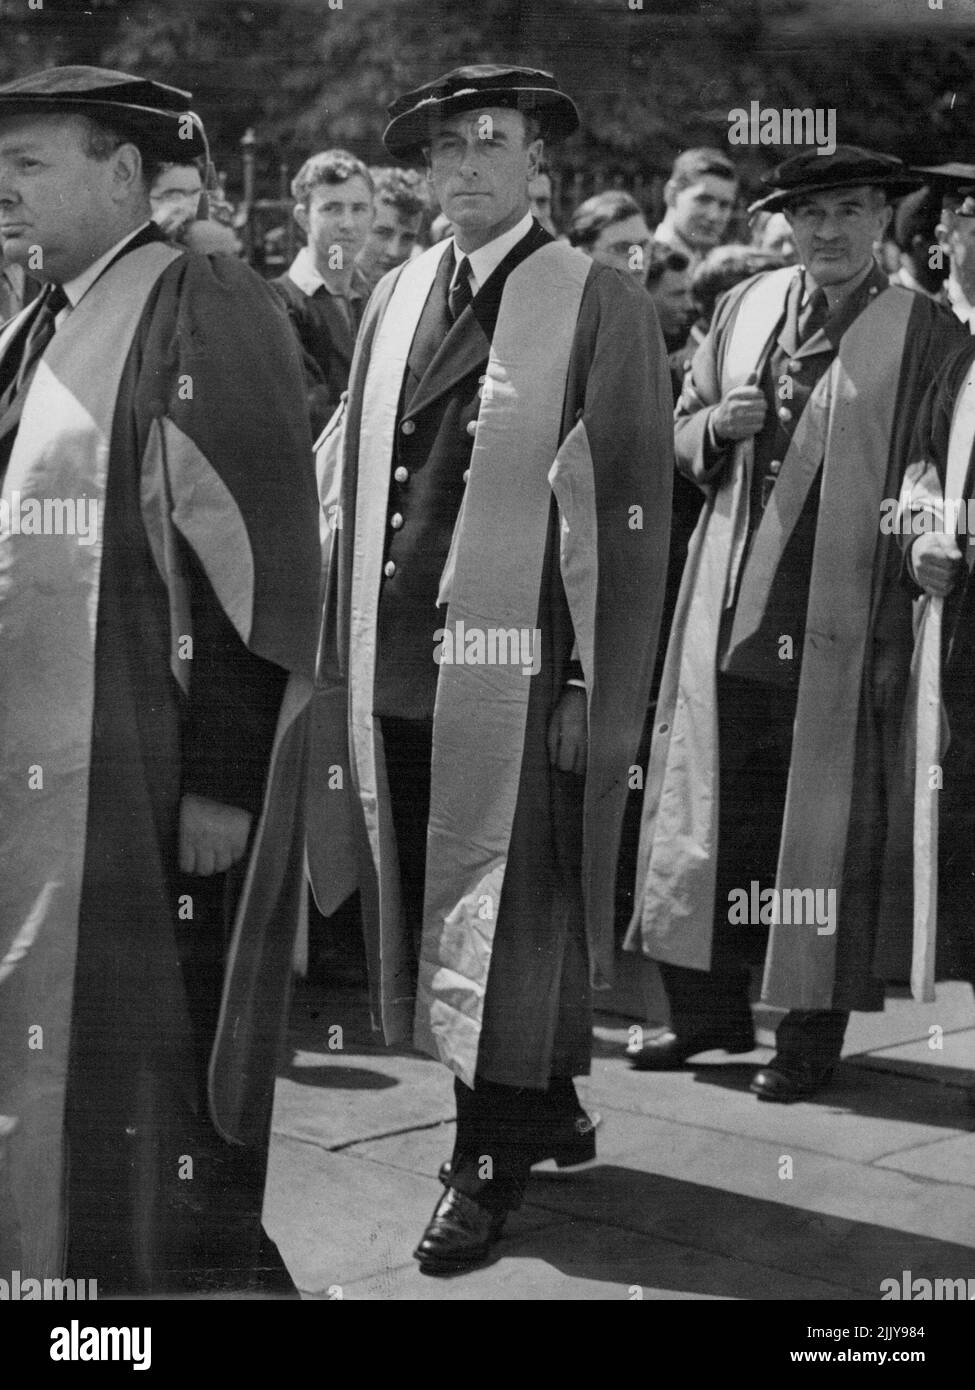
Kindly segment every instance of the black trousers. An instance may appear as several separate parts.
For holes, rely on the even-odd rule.
[[[583,1114],[571,1077],[552,1078],[547,1091],[506,1086],[476,1077],[473,1089],[456,1079],[457,1131],[451,1165],[451,1184],[492,1210],[508,1211],[520,1205],[533,1158],[553,1127],[561,1129]],[[383,717],[381,722],[392,815],[397,844],[403,909],[418,954],[422,926],[427,824],[429,815],[432,756],[432,722]]]
[[[720,756],[719,825],[711,970],[705,972],[662,963],[660,969],[671,1008],[672,1027],[681,1033],[712,1026],[731,1031],[751,1029],[749,966],[764,961],[769,929],[759,924],[741,925],[729,923],[730,894],[757,881],[762,889],[774,887],[791,755],[797,691],[794,687],[767,685],[718,674],[718,711]],[[792,1011],[778,1028],[778,1050],[826,1064],[839,1056],[848,1015],[840,1011]]]

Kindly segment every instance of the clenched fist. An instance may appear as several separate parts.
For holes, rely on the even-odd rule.
[[[738,441],[752,437],[763,427],[768,407],[764,394],[757,386],[757,374],[752,372],[745,384],[729,390],[711,416],[711,422],[715,435],[719,440]]]
[[[912,546],[911,556],[916,582],[926,592],[936,596],[946,596],[954,586],[962,564],[962,555],[954,536],[940,532],[928,532],[919,536]]]
[[[179,868],[184,873],[206,876],[224,872],[244,856],[252,819],[251,814],[240,808],[192,794],[186,794],[181,799],[179,821]]]

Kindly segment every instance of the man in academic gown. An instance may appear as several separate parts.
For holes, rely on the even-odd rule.
[[[883,855],[911,646],[909,596],[899,581],[899,549],[879,525],[883,499],[898,495],[912,427],[923,392],[960,335],[950,316],[930,299],[888,284],[871,253],[890,217],[889,198],[915,185],[899,160],[843,145],[829,156],[809,151],[785,161],[772,176],[777,187],[755,207],[787,211],[804,265],[759,274],[724,296],[687,380],[675,423],[678,467],[705,490],[705,509],[689,551],[659,696],[645,796],[634,915],[627,945],[660,961],[671,1008],[671,1026],[641,1040],[632,1053],[638,1069],[667,1069],[713,1047],[740,1053],[753,1049],[748,960],[765,963],[762,999],[788,1011],[777,1032],[777,1055],[751,1081],[760,1100],[793,1102],[825,1085],[839,1056],[849,1009],[882,1009],[883,987],[874,963]]]
[[[528,189],[547,139],[572,132],[578,113],[548,73],[484,65],[459,69],[395,102],[384,141],[394,157],[427,159],[430,180],[455,234],[379,282],[365,315],[350,380],[338,539],[329,578],[328,641],[350,683],[352,775],[361,807],[364,854],[360,878],[376,1009],[390,1043],[409,1037],[454,1070],[459,1125],[444,1194],[415,1253],[425,1271],[450,1273],[482,1260],[519,1202],[532,1164],[548,1157],[568,1165],[595,1157],[592,1126],[579,1104],[571,1078],[589,1072],[591,985],[606,986],[612,971],[615,862],[628,776],[645,712],[664,587],[673,466],[670,389],[663,343],[650,301],[638,285],[551,238],[530,215]],[[329,440],[324,441],[318,467],[327,473]]]
[[[169,247],[149,218],[152,166],[206,152],[187,93],[106,69],[63,66],[0,88],[0,236],[6,257],[30,263],[47,288],[0,336],[0,982],[0,1270],[95,1279],[102,1294],[288,1288],[291,1281],[259,1225],[274,1071],[284,1024],[293,930],[302,904],[301,778],[305,703],[313,674],[319,555],[300,361],[285,315],[261,280],[234,258],[190,255]]]

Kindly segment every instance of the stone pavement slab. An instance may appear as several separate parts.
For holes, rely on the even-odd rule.
[[[877,1166],[890,1168],[930,1179],[938,1183],[949,1183],[975,1186],[975,1134],[970,1133],[964,1136],[896,1153],[877,1160]]]
[[[829,1089],[807,1101],[785,1106],[760,1102],[747,1089],[755,1064],[742,1065],[736,1060],[712,1065],[692,1063],[678,1072],[634,1073],[617,1056],[603,1055],[594,1060],[590,1094],[595,1105],[775,1143],[789,1143],[804,1149],[865,1163],[894,1152],[968,1132],[975,1119],[962,1091],[841,1064]]]
[[[277,1078],[273,1124],[274,1133],[304,1139],[335,1149],[363,1138],[454,1118],[453,1083],[444,1066],[407,1048],[385,1048],[370,1027],[368,1009],[358,992],[341,992],[329,997],[309,987],[301,987],[296,993],[290,1021],[288,1062]]]

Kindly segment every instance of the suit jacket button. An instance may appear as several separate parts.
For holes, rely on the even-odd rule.
[[[796,359],[792,359],[786,364],[787,369],[791,373],[797,373],[801,370],[802,364],[800,360]]]
[[[780,421],[784,423],[790,422],[793,418],[793,411],[784,405],[777,410],[777,416]]]
[[[477,420],[472,420],[467,423],[466,430],[467,434],[472,437],[476,434],[477,426]]]
[[[782,466],[782,461],[774,458],[768,465],[770,474],[778,474]]]
[[[405,435],[411,435],[415,432],[416,426],[415,422],[411,420],[404,420],[401,425],[401,432]]]
[[[396,571],[396,565],[394,561],[390,560],[385,563],[383,572],[386,578],[392,578]]]
[[[470,474],[470,467],[464,470],[462,477],[465,483],[469,480]]]
[[[392,515],[389,523],[392,529],[397,530],[401,528],[404,520],[402,514],[397,512]]]
[[[408,482],[409,478],[409,472],[407,468],[401,465],[396,468],[394,472],[394,478],[397,483],[404,484]]]

